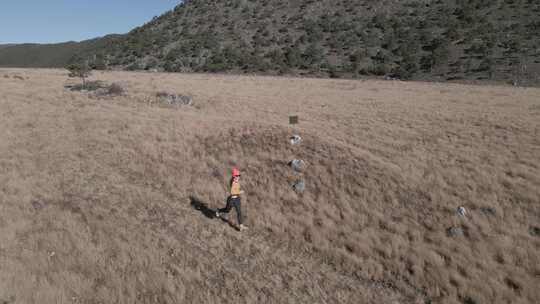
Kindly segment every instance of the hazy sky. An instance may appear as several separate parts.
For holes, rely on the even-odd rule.
[[[0,44],[33,42],[42,43],[53,43],[73,40],[78,41],[114,33],[125,33],[132,29],[173,8],[182,1],[179,0],[0,0]]]

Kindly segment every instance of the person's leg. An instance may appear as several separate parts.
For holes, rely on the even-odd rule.
[[[232,198],[229,197],[227,200],[226,207],[224,208],[218,209],[218,213],[229,213],[232,207]]]
[[[238,198],[234,200],[234,205],[237,215],[238,224],[241,225],[242,225],[243,221],[241,209],[241,202],[240,198]]]

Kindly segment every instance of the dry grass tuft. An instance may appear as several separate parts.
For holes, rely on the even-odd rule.
[[[178,94],[173,94],[162,91],[156,93],[156,97],[158,101],[164,104],[171,106],[191,106],[193,103],[193,99],[192,97],[188,95]]]

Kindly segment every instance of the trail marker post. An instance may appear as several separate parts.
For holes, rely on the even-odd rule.
[[[289,116],[289,124],[291,125],[295,125],[299,123],[299,119],[298,115],[293,115],[295,116]]]

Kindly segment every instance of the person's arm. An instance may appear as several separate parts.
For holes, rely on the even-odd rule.
[[[244,194],[244,192],[245,191],[241,190],[240,184],[238,184],[239,195],[240,194]]]

